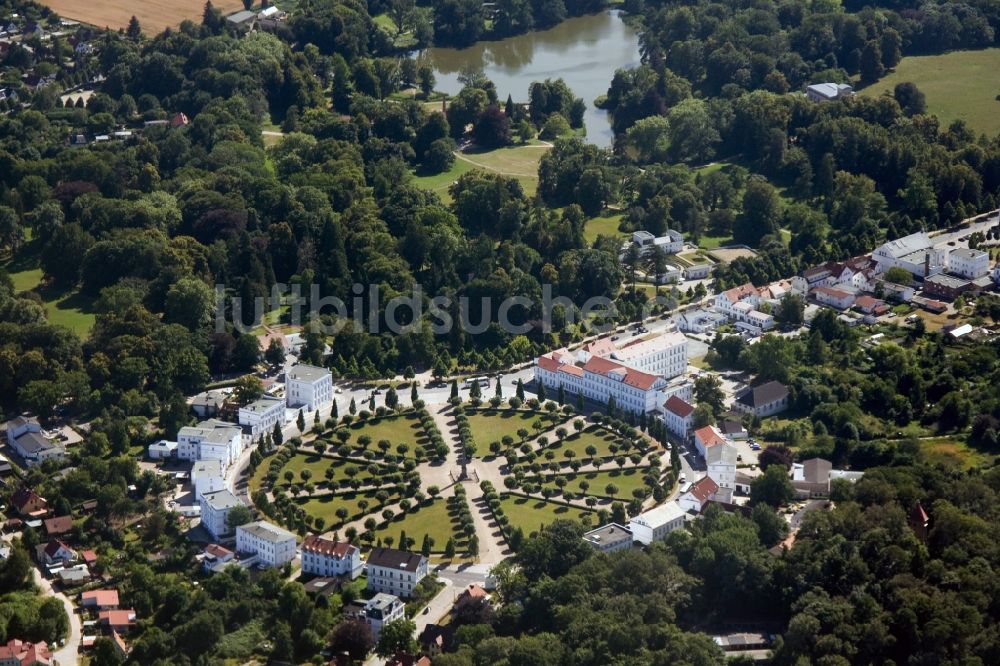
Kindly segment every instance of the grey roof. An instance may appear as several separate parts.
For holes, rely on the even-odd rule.
[[[295,380],[309,382],[314,382],[327,376],[331,376],[331,372],[327,369],[305,364],[300,364],[289,369],[286,374],[288,380]]]
[[[809,85],[807,89],[828,98],[835,98],[842,92],[850,92],[854,89],[847,84],[831,83],[828,82]]]
[[[959,248],[951,251],[950,256],[959,256],[970,260],[982,256],[987,256],[987,253],[981,250],[965,248]]]
[[[895,240],[886,242],[880,247],[896,259],[912,253],[930,248],[933,245],[926,233],[922,232],[918,232]]]
[[[27,417],[22,415],[18,415],[18,416],[12,419],[7,422],[6,427],[9,429],[20,427],[28,424],[33,422],[37,423],[37,420],[32,417]]]
[[[239,409],[242,411],[257,412],[265,412],[274,409],[275,405],[279,403],[284,410],[284,400],[279,398],[267,397],[263,397]]]
[[[256,18],[256,13],[248,10],[242,10],[240,11],[228,16],[226,20],[231,23],[236,24],[241,24]]]
[[[938,285],[946,288],[957,289],[962,287],[969,283],[968,279],[945,274],[939,274],[928,277],[924,280],[925,284],[929,283]]]
[[[709,447],[705,454],[706,464],[712,464],[721,462],[732,465],[736,465],[738,453],[736,447],[730,444],[723,444],[725,445]]]
[[[235,495],[227,489],[203,494],[202,499],[206,504],[210,506],[215,510],[223,510],[239,506],[244,506],[243,502],[238,499]]]
[[[226,394],[220,391],[206,391],[194,397],[191,402],[192,406],[210,406],[221,405],[225,400],[227,396]]]
[[[207,420],[195,426],[186,426],[178,431],[178,436],[192,437],[196,437],[211,443],[226,443],[242,431],[237,425],[226,422],[215,420]]]
[[[288,540],[288,539],[295,540],[295,536],[291,533],[277,526],[265,521],[256,521],[239,526],[237,529],[251,534],[263,540],[275,543]]]
[[[604,545],[615,544],[627,541],[632,541],[633,537],[631,530],[625,527],[615,523],[609,523],[588,532],[583,535],[584,540],[596,545]]]
[[[222,466],[221,461],[210,459],[196,461],[194,464],[191,471],[192,477],[203,473],[205,474],[221,476],[222,474]]]
[[[739,402],[752,408],[769,404],[788,396],[788,389],[782,384],[776,381],[771,381],[748,389],[736,398]]]
[[[374,566],[412,572],[416,572],[425,559],[421,554],[387,548],[374,548],[368,556],[367,563],[370,566]]]
[[[401,603],[400,599],[394,595],[386,593],[380,592],[365,603],[366,609],[376,608],[382,610],[389,608],[395,604]]]
[[[39,433],[30,431],[21,435],[15,439],[16,446],[26,455],[30,455],[49,450],[61,448],[61,447],[49,441]]]

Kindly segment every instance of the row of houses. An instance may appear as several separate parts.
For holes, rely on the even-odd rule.
[[[612,399],[619,408],[636,413],[658,412],[665,401],[672,395],[690,396],[690,386],[684,381],[668,381],[684,374],[687,368],[687,339],[680,332],[674,331],[647,338],[633,340],[619,347],[612,339],[606,338],[591,343],[574,352],[562,349],[545,354],[537,358],[534,370],[535,383],[553,390],[561,388],[569,395],[581,394],[586,399],[603,404]]]

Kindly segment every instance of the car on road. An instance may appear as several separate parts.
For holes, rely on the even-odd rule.
[[[762,450],[760,445],[756,443],[752,443],[750,446],[751,450],[756,451]]]

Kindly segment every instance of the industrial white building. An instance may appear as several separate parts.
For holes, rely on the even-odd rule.
[[[917,277],[923,278],[940,273],[945,269],[945,254],[943,250],[935,249],[932,242],[925,232],[918,232],[895,240],[886,242],[872,253],[872,257],[878,265],[878,272],[883,273],[894,267],[902,268]]]
[[[236,527],[236,548],[239,553],[256,555],[261,566],[268,567],[280,567],[294,559],[296,554],[296,539],[293,534],[279,527],[265,521],[256,521]]]
[[[252,438],[256,438],[273,430],[275,424],[283,424],[285,417],[286,400],[272,397],[264,397],[243,407],[239,408],[238,415],[239,424],[248,429]]]
[[[227,520],[231,509],[237,506],[244,506],[242,502],[231,492],[227,488],[217,491],[203,494],[200,499],[201,515],[201,525],[217,540],[222,539],[231,533]]]
[[[204,421],[195,426],[185,426],[178,431],[177,440],[177,458],[187,460],[218,460],[225,470],[241,455],[243,449],[242,431],[234,424],[213,419]]]
[[[286,390],[285,395],[289,407],[293,408],[302,407],[305,411],[312,412],[332,402],[333,398],[333,385],[331,372],[327,369],[305,364],[300,364],[289,369],[286,373]]]
[[[735,446],[729,443],[708,448],[705,458],[707,467],[707,475],[721,488],[735,490],[736,478],[736,471],[738,459],[738,452]]]
[[[981,250],[973,249],[959,248],[951,251],[948,258],[948,272],[972,280],[985,276],[989,273],[990,265],[990,258],[988,253]]]
[[[671,532],[684,526],[685,518],[685,512],[677,502],[668,502],[633,517],[630,521],[628,527],[632,534],[634,541],[647,545],[665,539]]]

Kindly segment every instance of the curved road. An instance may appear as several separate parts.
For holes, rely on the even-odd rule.
[[[37,567],[32,567],[32,573],[35,584],[40,588],[45,596],[53,597],[61,601],[68,616],[70,633],[64,646],[58,650],[53,652],[53,663],[59,666],[75,666],[79,661],[79,649],[82,637],[82,627],[79,615],[75,611],[72,602],[63,594],[54,590],[49,580],[45,579]]]

